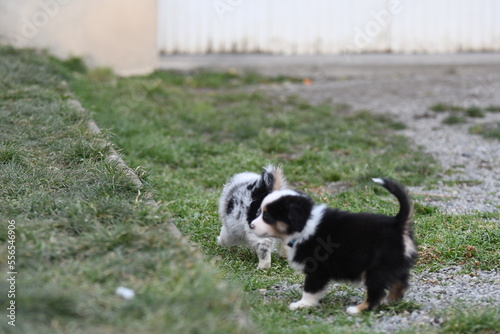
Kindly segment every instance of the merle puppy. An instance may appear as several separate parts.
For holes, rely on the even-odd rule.
[[[268,165],[260,175],[255,173],[247,172],[234,175],[224,187],[219,202],[219,216],[222,223],[220,234],[216,240],[219,245],[229,247],[239,245],[243,245],[255,250],[259,260],[258,269],[268,269],[271,265],[271,254],[274,248],[275,243],[275,239],[271,238],[260,238],[250,229],[249,224],[257,217],[257,213],[264,198],[273,191],[288,188],[286,180],[280,167],[272,165]],[[280,256],[286,257],[286,247],[280,247]]]
[[[291,190],[282,190],[273,192],[264,199],[258,217],[249,225],[257,235],[268,238],[272,237],[280,239],[289,246],[288,259],[292,267],[305,273],[305,281],[302,299],[289,305],[291,309],[315,306],[326,293],[327,284],[330,280],[351,281],[363,281],[367,291],[367,298],[362,304],[346,308],[348,313],[353,314],[366,310],[373,310],[384,298],[388,289],[388,301],[401,300],[407,288],[410,269],[413,265],[417,254],[416,244],[412,237],[411,224],[412,204],[403,187],[390,180],[377,178],[372,180],[380,184],[396,197],[400,206],[399,212],[394,216],[372,213],[354,213],[328,208],[324,205],[315,205],[307,195]]]

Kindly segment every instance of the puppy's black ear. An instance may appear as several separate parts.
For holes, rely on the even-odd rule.
[[[303,229],[307,221],[310,217],[313,206],[312,200],[306,197],[298,196],[292,196],[288,204],[288,217],[290,222],[290,226],[293,232],[301,232]]]

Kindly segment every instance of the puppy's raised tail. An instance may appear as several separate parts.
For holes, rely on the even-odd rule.
[[[263,177],[264,181],[268,186],[270,192],[283,189],[287,189],[288,185],[287,181],[285,177],[281,166],[276,166],[271,164],[265,167],[264,166]]]
[[[403,239],[405,256],[413,263],[416,261],[417,256],[417,246],[413,238],[412,225],[411,227],[413,206],[410,199],[403,186],[393,181],[379,178],[374,178],[373,181],[380,184],[398,199],[400,205],[400,209],[398,213],[395,217],[396,221],[395,227],[401,230]]]
[[[395,217],[397,220],[405,230],[409,229],[409,225],[411,221],[412,211],[412,203],[410,199],[403,186],[402,186],[396,182],[387,179],[379,178],[373,178],[372,181],[381,185],[397,198],[399,202],[400,206],[400,210]]]

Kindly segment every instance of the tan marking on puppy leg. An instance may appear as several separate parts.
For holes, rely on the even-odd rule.
[[[365,310],[369,307],[369,304],[366,299],[364,302],[356,306],[352,306],[347,308],[347,312],[350,314],[356,314],[361,312]]]
[[[365,300],[364,302],[356,306],[356,307],[358,310],[358,312],[361,312],[365,310],[369,307],[369,303]]]
[[[406,290],[401,282],[398,282],[391,286],[387,300],[392,302],[394,301],[398,301],[402,299]]]

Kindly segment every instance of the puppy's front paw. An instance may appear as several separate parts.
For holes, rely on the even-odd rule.
[[[287,259],[285,258],[287,258],[288,250],[286,247],[286,246],[281,245],[278,252],[279,256],[279,257]]]
[[[360,312],[357,306],[351,306],[346,309],[346,311],[347,313],[353,315],[358,314]]]
[[[302,300],[299,300],[299,301],[292,303],[289,305],[289,309],[291,310],[295,310],[301,308],[305,308],[315,306],[315,304],[312,304]]]
[[[265,270],[270,268],[271,266],[271,262],[269,261],[260,261],[258,265],[257,269]]]

